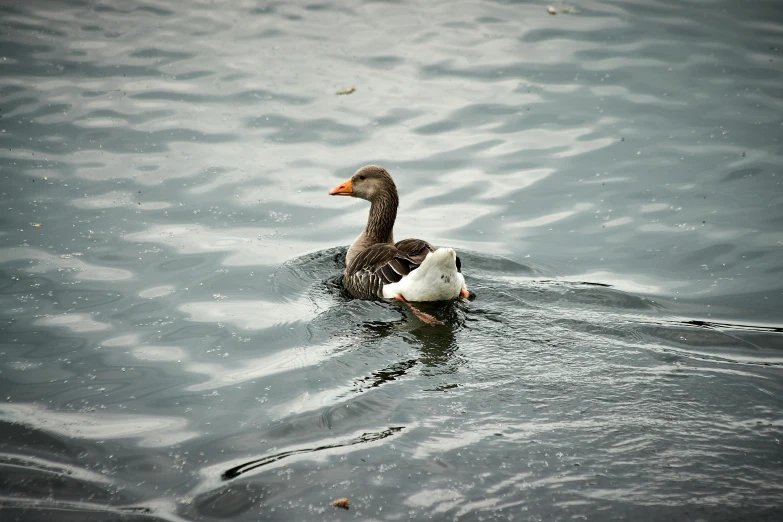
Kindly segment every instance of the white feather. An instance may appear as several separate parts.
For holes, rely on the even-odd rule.
[[[460,296],[460,292],[465,286],[464,276],[456,270],[456,252],[450,248],[441,248],[429,253],[421,265],[398,282],[384,285],[382,292],[384,298],[394,298],[399,295],[410,301],[438,301],[455,299]]]

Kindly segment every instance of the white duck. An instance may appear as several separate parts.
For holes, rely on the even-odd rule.
[[[406,239],[394,244],[393,231],[399,201],[396,187],[389,173],[382,167],[369,165],[359,169],[350,179],[330,190],[329,195],[351,196],[371,201],[371,206],[366,227],[352,244],[347,252],[344,284],[353,297],[365,299],[379,298],[393,298],[404,302],[413,301],[441,301],[470,296],[461,271],[461,262],[452,248],[436,248],[426,241],[415,239]]]

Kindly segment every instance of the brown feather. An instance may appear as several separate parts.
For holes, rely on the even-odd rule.
[[[419,264],[394,246],[387,244],[379,244],[369,247],[356,255],[351,261],[346,268],[344,279],[345,286],[354,297],[367,298],[382,297],[382,290],[384,285],[397,282],[417,268]]]
[[[426,241],[411,238],[400,241],[395,244],[395,247],[406,254],[412,259],[413,259],[420,265],[426,257],[428,253],[435,251],[435,247]]]
[[[380,268],[383,278],[392,282],[398,282],[402,279],[402,275],[397,272],[394,268],[392,268],[391,264],[386,264]]]

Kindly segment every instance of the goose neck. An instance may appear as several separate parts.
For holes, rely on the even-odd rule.
[[[393,229],[397,215],[398,201],[396,194],[383,194],[372,201],[367,223],[364,233],[372,243],[393,243]]]

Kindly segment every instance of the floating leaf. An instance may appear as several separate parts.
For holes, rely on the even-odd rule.
[[[333,502],[333,506],[345,509],[349,509],[349,506],[350,502],[348,498],[341,498],[334,501]]]
[[[337,92],[337,95],[348,95],[353,93],[356,89],[353,87],[350,88],[342,91]]]
[[[41,226],[41,224],[39,223],[33,223],[32,226],[36,228],[40,228]]]

